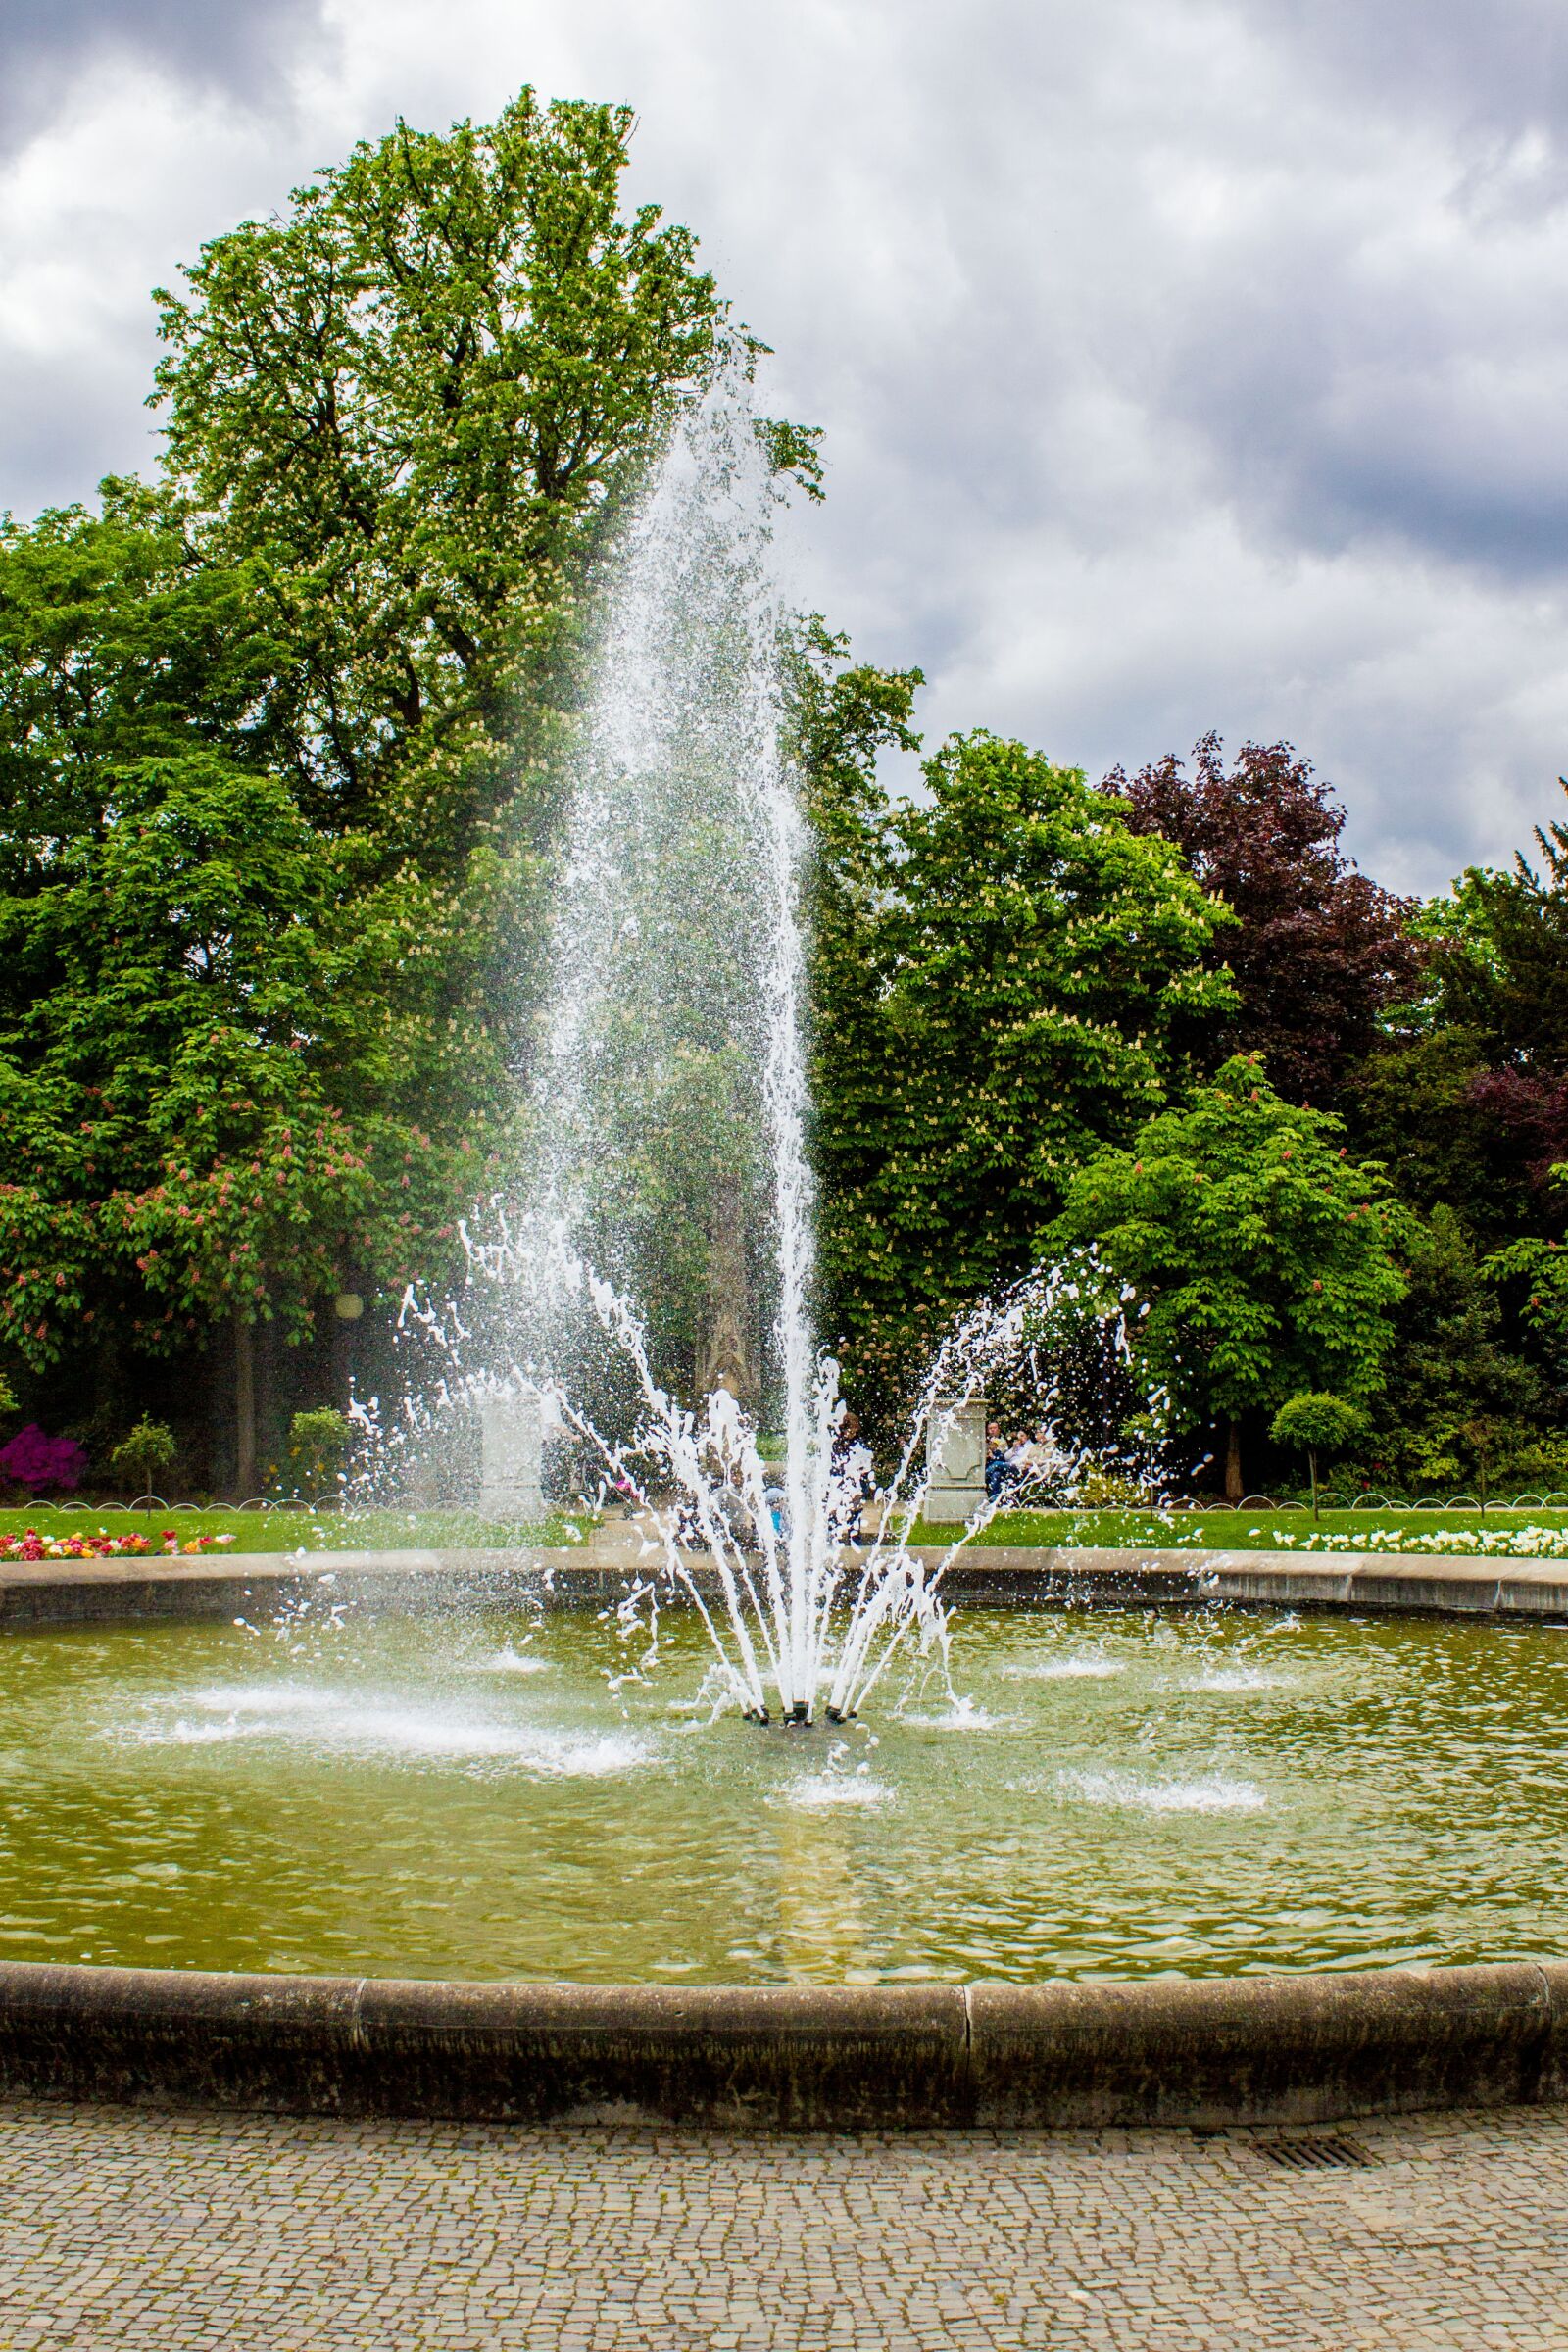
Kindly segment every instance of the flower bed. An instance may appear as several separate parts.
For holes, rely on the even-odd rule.
[[[1568,1528],[1530,1524],[1522,1527],[1449,1527],[1418,1532],[1374,1527],[1361,1531],[1321,1531],[1298,1536],[1292,1532],[1279,1533],[1275,1540],[1279,1547],[1321,1552],[1396,1552],[1476,1556],[1568,1558]]]
[[[31,1561],[140,1556],[155,1553],[170,1556],[202,1554],[233,1543],[230,1534],[201,1535],[181,1542],[175,1530],[162,1530],[157,1539],[137,1531],[113,1534],[101,1527],[93,1533],[75,1532],[63,1536],[44,1536],[29,1527],[20,1535],[0,1537],[0,1560]]]

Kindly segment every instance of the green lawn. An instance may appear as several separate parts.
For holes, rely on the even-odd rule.
[[[1224,1549],[1477,1551],[1568,1557],[1568,1510],[1325,1511],[1314,1528],[1309,1511],[1232,1511],[1209,1509],[1163,1513],[1041,1511],[998,1514],[978,1539],[985,1545],[1130,1548],[1206,1546]],[[557,1515],[537,1528],[492,1525],[461,1510],[422,1513],[206,1509],[143,1512],[44,1505],[0,1511],[0,1540],[35,1527],[44,1536],[107,1529],[112,1533],[139,1532],[157,1540],[170,1527],[184,1541],[200,1534],[228,1534],[234,1553],[303,1550],[566,1546],[582,1542],[594,1523],[585,1515]],[[923,1524],[913,1530],[913,1542],[928,1546],[952,1543],[954,1530]]]
[[[1185,1510],[1165,1513],[1040,1511],[998,1514],[977,1540],[986,1546],[1004,1545],[1127,1548],[1192,1546],[1267,1549],[1518,1551],[1540,1556],[1568,1556],[1568,1511],[1487,1509],[1398,1512],[1379,1510],[1324,1511],[1314,1527],[1309,1510]],[[915,1543],[933,1544],[952,1541],[953,1530],[921,1524],[912,1532]]]
[[[305,1550],[444,1548],[527,1544],[567,1545],[581,1539],[593,1522],[557,1516],[538,1527],[496,1526],[461,1511],[415,1514],[390,1512],[347,1513],[284,1509],[244,1511],[224,1508],[129,1511],[89,1506],[66,1507],[42,1503],[28,1508],[0,1510],[0,1539],[24,1533],[30,1526],[46,1537],[106,1530],[113,1534],[141,1533],[157,1540],[167,1528],[176,1530],[181,1543],[200,1535],[231,1535],[233,1543],[221,1548],[237,1553]]]

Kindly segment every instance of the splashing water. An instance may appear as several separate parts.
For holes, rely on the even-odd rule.
[[[1071,1286],[1044,1274],[974,1309],[937,1349],[892,1479],[883,1489],[881,1526],[863,1546],[856,1538],[860,1498],[858,1475],[834,1442],[843,1412],[834,1358],[810,1358],[810,1384],[789,1399],[787,1483],[777,1486],[759,1449],[754,1422],[725,1391],[715,1391],[697,1412],[682,1407],[658,1381],[650,1362],[646,1333],[630,1301],[552,1234],[530,1224],[473,1251],[488,1276],[550,1303],[578,1295],[634,1374],[642,1412],[634,1437],[620,1444],[607,1441],[559,1386],[541,1389],[553,1411],[600,1454],[608,1486],[646,1504],[651,1495],[675,1494],[680,1501],[654,1513],[649,1569],[622,1604],[628,1620],[664,1586],[678,1588],[700,1612],[715,1647],[721,1690],[760,1722],[771,1719],[770,1690],[788,1721],[809,1722],[820,1695],[830,1723],[853,1718],[910,1634],[947,1679],[948,1622],[939,1588],[952,1559],[998,1509],[1000,1497],[980,1504],[934,1566],[907,1544],[927,1492],[927,1435],[938,1453],[958,1412],[1025,1351],[1029,1330]]]
[[[1034,1323],[1075,1291],[1062,1277],[1041,1277],[975,1310],[936,1354],[871,1542],[858,1544],[864,1466],[844,1443],[837,1363],[817,1353],[812,1331],[813,1196],[807,1151],[806,954],[802,894],[809,842],[786,748],[781,663],[789,625],[772,535],[777,497],[742,354],[736,351],[684,408],[625,536],[568,822],[547,1011],[532,1085],[535,1145],[526,1186],[465,1234],[474,1283],[491,1301],[482,1372],[458,1384],[531,1392],[600,1466],[604,1487],[645,1508],[645,1559],[624,1604],[628,1621],[674,1588],[699,1610],[714,1644],[718,1694],[760,1721],[852,1718],[907,1640],[947,1677],[948,1626],[939,1589],[949,1559],[995,1506],[984,1505],[934,1568],[908,1549],[903,1532],[920,1512],[929,1434],[939,1451],[956,1413],[1026,1350]],[[733,1314],[727,1359],[699,1409],[684,1408],[656,1371],[660,1333],[702,1289],[704,1263],[727,1246],[730,1268],[757,1268],[771,1337],[757,1348],[783,1438],[782,1464],[763,1461],[756,1406],[742,1402],[750,1342]],[[457,1360],[473,1310],[441,1316],[410,1304]]]

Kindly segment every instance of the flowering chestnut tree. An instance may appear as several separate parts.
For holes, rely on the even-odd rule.
[[[326,1298],[350,1276],[371,1287],[399,1287],[452,1240],[455,1208],[479,1182],[472,1104],[442,1127],[418,1114],[452,1059],[467,1047],[480,1100],[488,1062],[464,1021],[438,1013],[426,958],[403,954],[411,927],[425,945],[434,926],[427,897],[358,890],[357,844],[320,839],[270,768],[191,747],[127,762],[103,777],[102,823],[54,844],[32,890],[0,903],[0,931],[24,985],[0,1043],[0,1333],[28,1364],[47,1366],[107,1318],[146,1349],[172,1349],[226,1325],[234,1352],[241,1485],[254,1485],[253,1327],[275,1320],[290,1340],[308,1337]]]
[[[517,1113],[518,1031],[548,936],[550,861],[581,684],[593,567],[678,394],[710,364],[724,306],[687,229],[622,198],[633,123],[629,109],[540,101],[525,90],[490,124],[425,134],[403,122],[305,185],[276,217],[216,238],[159,302],[164,445],[156,483],[106,481],[98,504],[0,525],[0,1348],[45,1372],[110,1330],[136,1349],[203,1348],[217,1325],[234,1356],[242,1484],[252,1452],[248,1335],[263,1321],[303,1339],[334,1288],[385,1292],[440,1263]],[[764,427],[776,466],[814,488],[813,435],[785,423]]]

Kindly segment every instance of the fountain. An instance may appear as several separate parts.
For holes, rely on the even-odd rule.
[[[971,1570],[961,1695],[949,1673],[951,1563],[984,1519],[983,1407],[1034,1350],[1048,1395],[1051,1333],[1094,1308],[1060,1271],[983,1303],[941,1346],[869,1526],[833,1361],[814,1346],[802,885],[809,846],[784,750],[773,487],[736,359],[685,407],[626,535],[567,827],[551,988],[531,1065],[532,1152],[514,1189],[470,1221],[470,1286],[449,1310],[411,1298],[406,1320],[445,1348],[445,1383],[380,1438],[428,1465],[430,1432],[466,1413],[487,1519],[538,1523],[546,1446],[565,1444],[638,1512],[640,1553],[616,1593],[530,1544],[495,1553],[318,1555],[283,1563],[157,1561],[132,1576],[10,1570],[0,1617],[27,1637],[0,1644],[0,1846],[12,1894],[0,1977],[0,2086],[31,2094],[609,2119],[655,2114],[750,2124],[1225,2122],[1553,2094],[1568,2081],[1568,1971],[1516,1958],[1559,1948],[1561,1640],[1568,1591],[1545,1562],[1473,1582],[1449,1624],[1400,1621],[1458,1581],[1388,1594],[1389,1561],[1299,1560],[1291,1597],[1333,1616],[1208,1610],[1208,1596],[1257,1602],[1249,1554],[1101,1554],[1093,1608],[1079,1551],[1020,1578],[1007,1555]],[[735,1708],[791,1736],[736,1739],[718,1719]],[[1061,1484],[1073,1484],[1068,1417],[1050,1406]],[[916,1513],[952,1534],[947,1547],[911,1542]]]
[[[597,1463],[603,1485],[648,1508],[653,1557],[628,1603],[674,1589],[697,1608],[712,1642],[720,1689],[756,1721],[850,1720],[904,1644],[946,1655],[942,1575],[909,1552],[902,1532],[925,1510],[971,1537],[988,1510],[980,1473],[985,1381],[1019,1358],[1034,1323],[1073,1286],[1039,1280],[978,1307],[940,1349],[869,1543],[858,1545],[865,1461],[845,1445],[837,1364],[814,1347],[803,882],[810,846],[787,751],[782,671],[790,625],[775,546],[776,490],[741,346],[731,346],[708,386],[685,402],[621,542],[567,825],[549,993],[531,1082],[533,1151],[521,1183],[466,1230],[476,1293],[451,1326],[488,1356],[479,1378],[486,1428],[540,1401]],[[701,1328],[690,1357],[695,1407],[680,1403],[654,1353],[649,1300],[667,1346],[681,1306]],[[763,1461],[758,1416],[769,1408],[783,1431],[782,1462]],[[582,1395],[615,1397],[612,1429]]]

